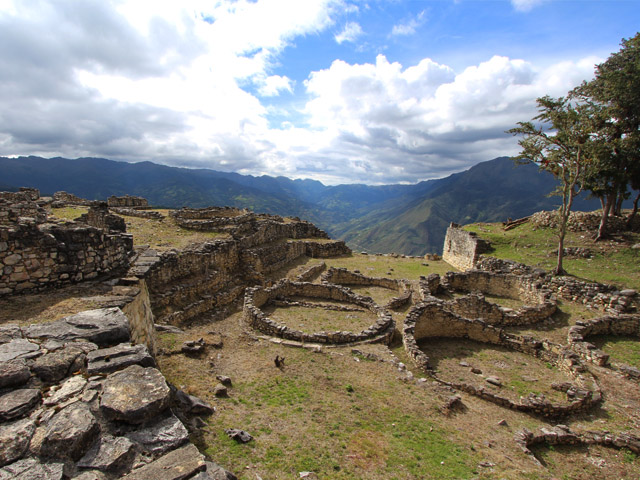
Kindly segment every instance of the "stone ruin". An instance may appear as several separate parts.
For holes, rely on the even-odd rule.
[[[146,209],[150,208],[147,199],[142,197],[125,195],[120,197],[116,196],[112,196],[108,197],[107,201],[108,207],[118,207],[130,209]]]
[[[250,327],[270,337],[277,337],[302,344],[337,345],[349,345],[366,342],[378,342],[389,343],[394,333],[395,324],[391,315],[387,311],[375,304],[371,298],[359,295],[344,287],[325,283],[319,284],[282,280],[271,287],[265,288],[259,287],[247,288],[245,295],[243,313],[243,321]],[[350,332],[344,331],[307,333],[299,331],[278,323],[269,318],[262,310],[266,305],[275,304],[284,307],[302,304],[299,302],[288,300],[293,297],[308,297],[316,299],[324,299],[355,305],[369,311],[378,318],[376,322],[361,332]],[[321,305],[322,308],[330,308],[334,305]],[[315,306],[315,304],[301,303],[305,306]]]

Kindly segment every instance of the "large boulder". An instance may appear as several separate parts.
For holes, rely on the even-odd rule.
[[[90,310],[66,317],[58,321],[49,323],[32,325],[25,330],[27,338],[36,339],[53,339],[65,342],[82,339],[92,342],[100,346],[108,346],[128,341],[130,336],[128,319],[118,307]]]
[[[132,345],[128,343],[123,343],[113,347],[101,349],[89,353],[87,358],[88,362],[87,370],[90,375],[98,373],[110,373],[135,364],[145,367],[156,367],[155,361],[149,352],[146,346],[142,344],[136,345]]]
[[[38,389],[18,389],[0,396],[0,420],[12,420],[23,416],[34,408],[40,402],[41,394]]]
[[[35,431],[35,422],[29,418],[25,418],[11,423],[7,423],[0,426],[0,466],[6,465],[23,457],[27,451],[32,437]]]
[[[172,451],[152,462],[138,469],[133,471],[125,478],[128,480],[182,480],[191,477],[199,472],[204,471],[206,467],[204,458],[193,444],[188,445]]]
[[[154,417],[163,411],[169,406],[170,398],[170,390],[162,374],[155,368],[145,368],[138,365],[132,365],[121,371],[109,375],[104,382],[102,395],[100,401],[100,408],[106,418],[135,424],[142,423]]]
[[[127,433],[125,436],[141,447],[139,448],[146,453],[155,455],[162,454],[183,444],[189,440],[189,433],[181,421],[173,414],[161,420],[143,428]]]
[[[70,458],[76,461],[84,455],[99,435],[100,429],[99,424],[87,405],[82,402],[76,402],[59,411],[47,424],[40,427],[34,436],[31,447],[34,452],[43,457],[60,458]]]

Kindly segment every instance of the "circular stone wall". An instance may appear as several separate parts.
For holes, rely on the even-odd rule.
[[[549,291],[542,288],[540,283],[534,277],[479,271],[469,271],[461,273],[448,272],[442,281],[433,275],[421,283],[421,288],[425,290],[424,297],[430,301],[435,299],[429,296],[444,291],[451,294],[458,292],[470,292],[466,296],[442,303],[442,308],[465,318],[481,319],[492,325],[525,325],[540,322],[552,316],[557,308],[556,302]],[[525,305],[516,310],[503,307],[486,300],[483,294],[500,296],[523,302]]]
[[[443,309],[438,301],[422,303],[412,308],[405,321],[403,332],[403,341],[406,351],[418,366],[422,368],[439,382],[480,397],[505,407],[521,411],[527,411],[546,416],[558,416],[585,411],[601,400],[601,392],[595,380],[579,361],[579,357],[573,352],[559,345],[535,340],[529,337],[508,334],[501,329],[489,325],[483,321],[467,319]],[[516,402],[483,388],[465,383],[448,382],[438,378],[429,363],[429,357],[418,347],[418,341],[425,339],[438,338],[466,338],[480,342],[496,345],[531,355],[555,366],[573,379],[577,387],[572,390],[572,398],[565,404],[551,403],[543,397],[532,394]]]
[[[371,298],[356,294],[347,288],[330,284],[316,284],[305,282],[294,282],[283,280],[268,288],[258,287],[246,289],[243,313],[243,321],[249,326],[266,335],[304,343],[337,344],[346,344],[373,341],[389,342],[393,334],[395,324],[390,313],[375,304]],[[373,313],[377,318],[376,322],[361,332],[350,332],[344,331],[307,333],[293,329],[287,326],[274,321],[263,312],[262,308],[279,300],[293,297],[306,297],[336,301],[357,305]]]

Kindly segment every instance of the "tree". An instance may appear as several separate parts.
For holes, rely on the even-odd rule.
[[[523,163],[534,162],[543,170],[551,172],[561,183],[555,193],[562,196],[562,203],[558,211],[558,250],[557,263],[554,273],[559,276],[566,273],[563,267],[564,245],[568,221],[574,199],[582,190],[594,150],[597,146],[593,140],[594,126],[592,120],[591,104],[572,104],[570,100],[562,97],[555,99],[547,95],[537,99],[539,114],[532,119],[543,124],[539,127],[532,122],[518,122],[519,127],[511,129],[507,132],[525,137],[518,142],[522,150],[516,161]]]
[[[596,240],[604,238],[606,234],[607,219],[610,213],[620,214],[622,202],[629,194],[626,188],[630,185],[632,189],[640,188],[638,180],[638,166],[640,156],[640,32],[634,38],[622,40],[620,51],[612,54],[604,63],[597,65],[594,79],[581,85],[570,92],[569,96],[597,107],[597,112],[594,119],[599,137],[606,147],[601,148],[584,187],[601,199],[603,208],[601,220]],[[637,208],[640,192],[634,203],[635,208],[628,222],[629,226]]]

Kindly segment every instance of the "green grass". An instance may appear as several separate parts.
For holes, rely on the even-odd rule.
[[[592,342],[606,353],[610,355],[613,361],[627,364],[640,369],[640,339],[613,335],[596,335],[598,336],[588,337],[588,341]]]
[[[640,249],[634,249],[630,246],[640,242],[640,233],[625,233],[626,238],[595,243],[587,232],[568,232],[565,241],[565,247],[587,247],[592,253],[592,258],[578,258],[564,257],[563,266],[570,275],[586,280],[612,284],[622,287],[640,289]],[[556,255],[551,252],[557,250],[557,237],[554,229],[538,228],[529,223],[517,227],[508,231],[504,231],[501,224],[492,224],[478,223],[464,226],[465,230],[476,232],[482,238],[491,241],[492,251],[486,254],[499,258],[508,259],[542,268],[549,271],[556,266]]]
[[[384,277],[398,279],[418,280],[419,277],[428,275],[432,273],[437,273],[442,275],[446,272],[456,270],[444,261],[427,261],[422,258],[406,258],[377,255],[363,255],[356,252],[351,255],[324,259],[328,269],[329,267],[345,268],[352,271],[359,270],[361,274],[372,277]]]

